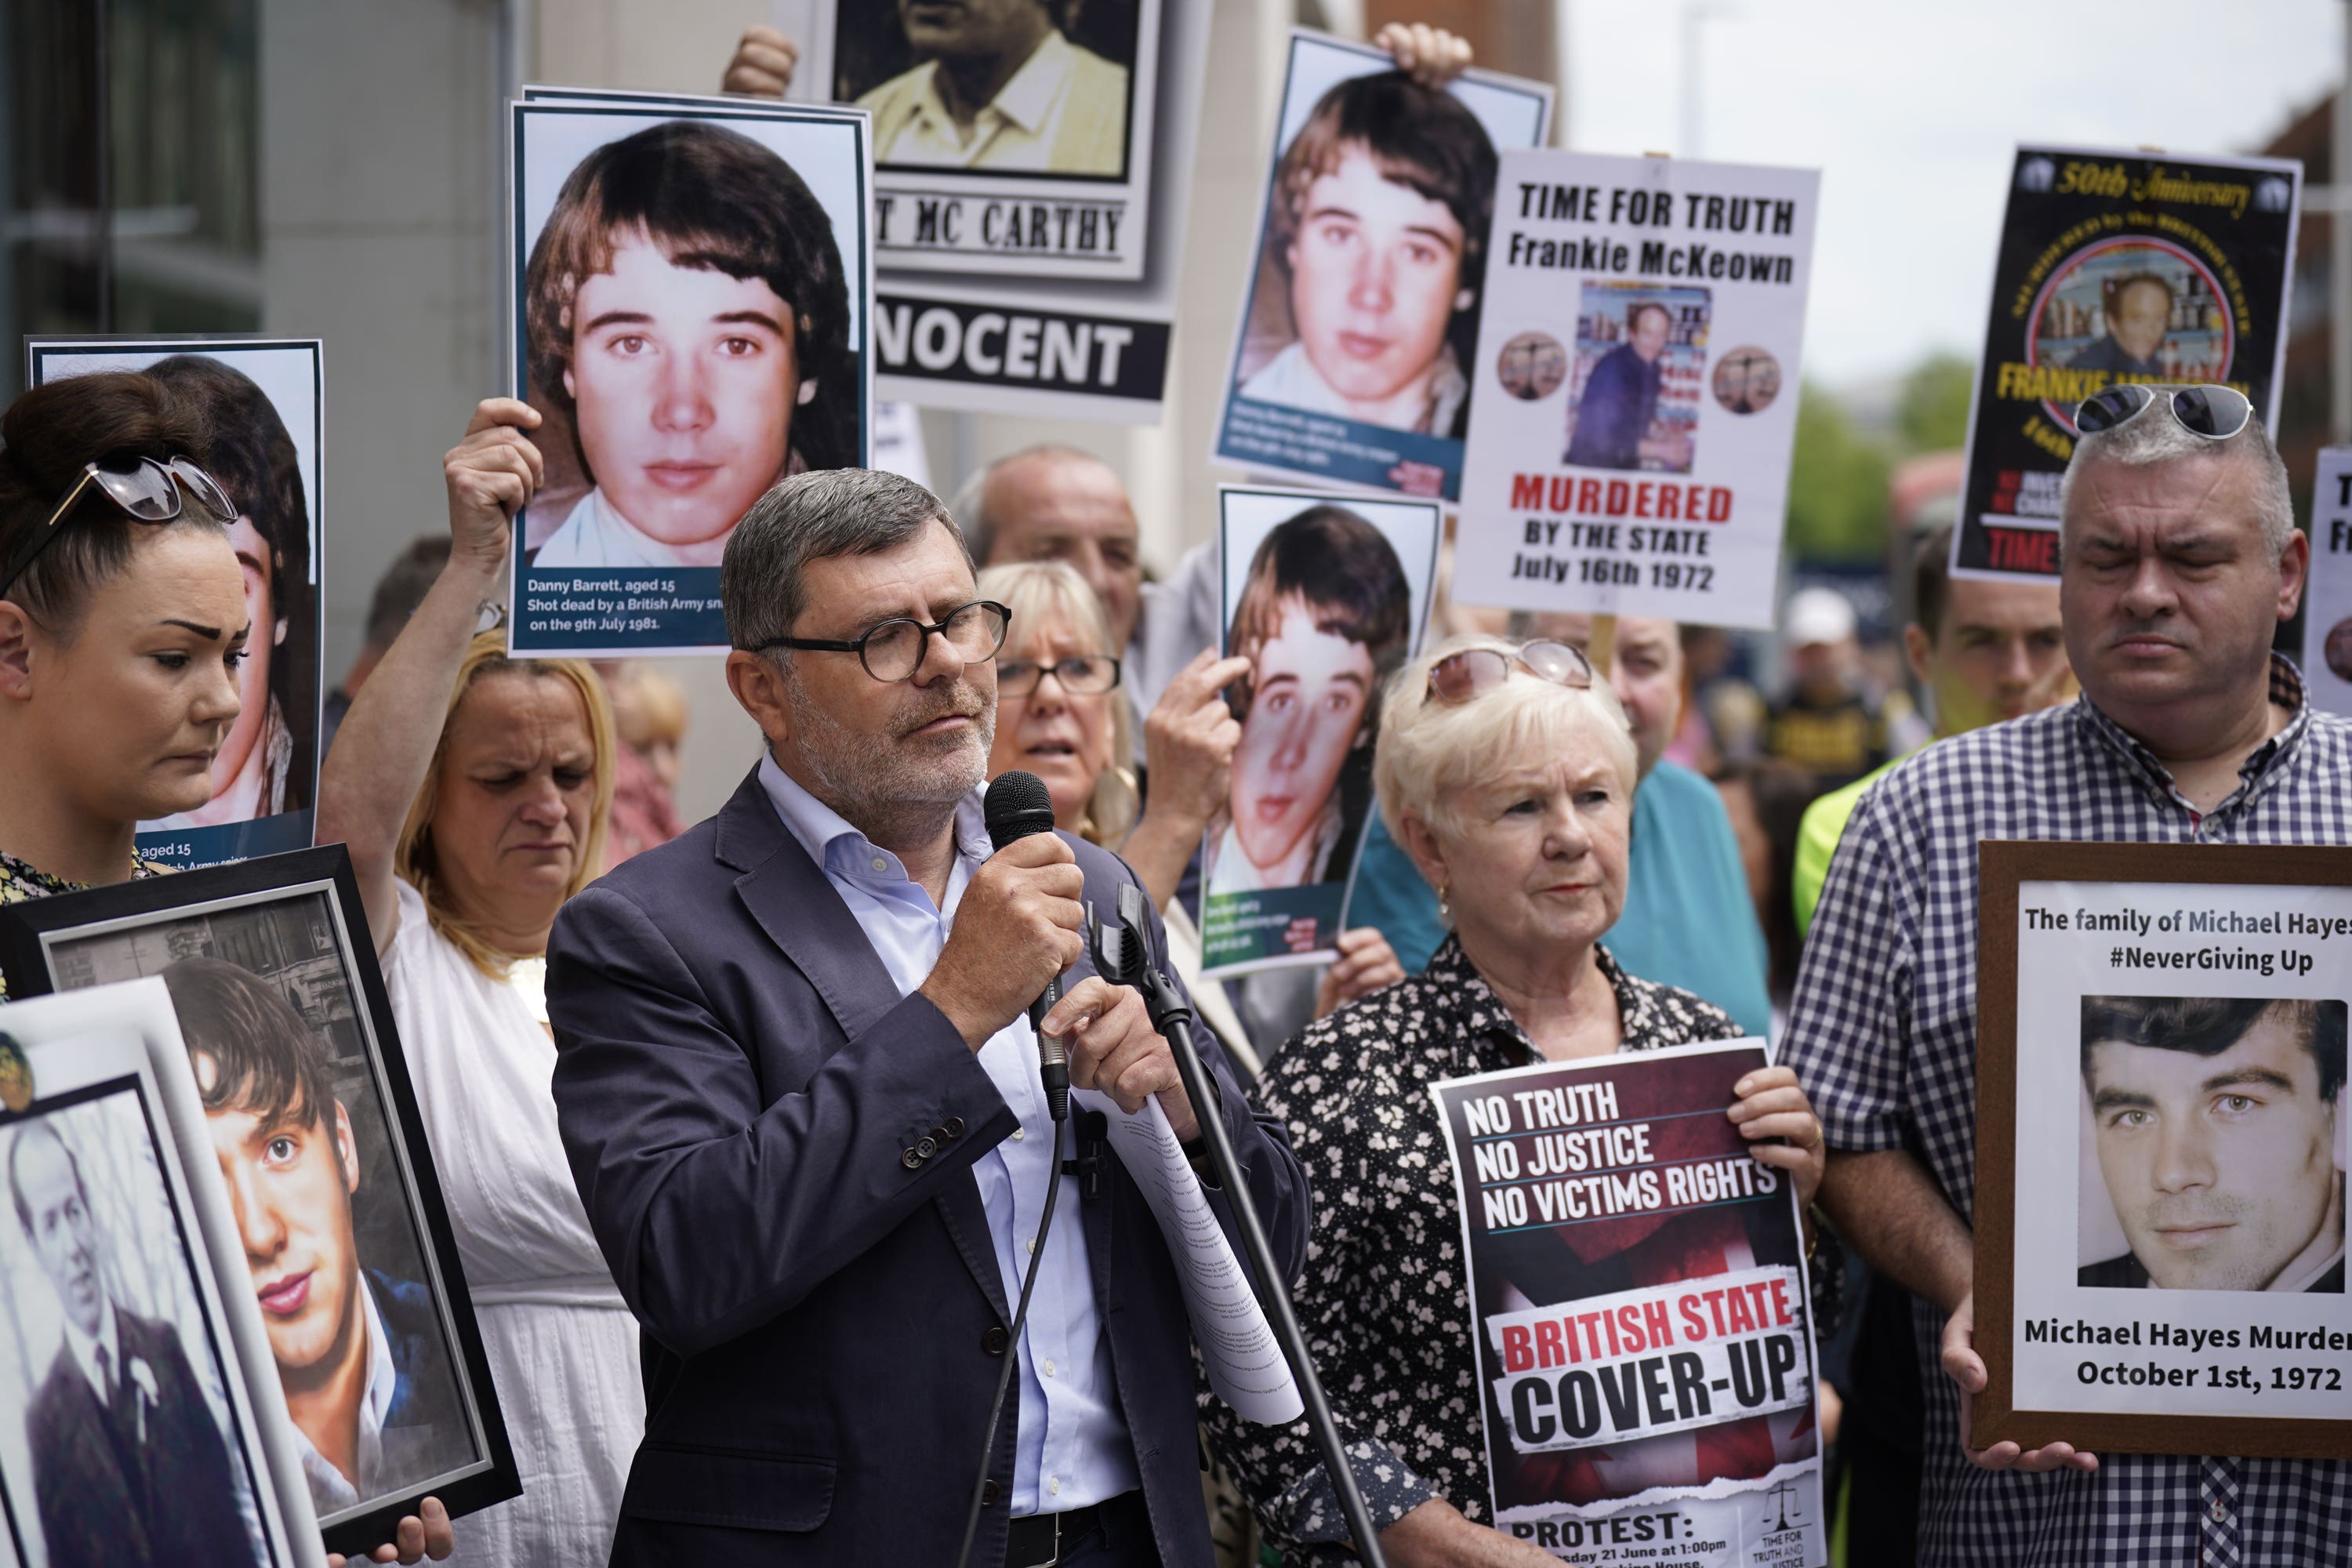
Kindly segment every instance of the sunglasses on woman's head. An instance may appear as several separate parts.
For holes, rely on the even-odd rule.
[[[1515,653],[1490,647],[1465,648],[1439,660],[1429,671],[1429,693],[1441,700],[1457,704],[1470,700],[1502,684],[1516,666],[1537,677],[1570,689],[1590,689],[1595,672],[1586,656],[1573,646],[1549,639],[1538,639],[1523,644]]]
[[[2078,432],[2088,435],[2118,428],[2161,402],[2182,428],[2201,438],[2221,442],[2236,437],[2252,420],[2252,402],[2242,393],[2224,385],[2208,384],[2169,388],[2126,382],[2107,388],[2081,403],[2075,414]]]
[[[187,457],[174,456],[167,459],[142,458],[129,469],[106,468],[96,462],[86,464],[75,484],[0,575],[0,593],[13,586],[62,528],[87,489],[94,486],[119,509],[136,521],[161,525],[184,515],[184,495],[194,500],[200,509],[225,526],[235,522],[239,511],[220,483]]]

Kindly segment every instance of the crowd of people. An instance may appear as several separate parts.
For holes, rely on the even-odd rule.
[[[1328,968],[1206,982],[1189,903],[1251,847],[1226,813],[1263,649],[1291,616],[1341,616],[1346,576],[1265,562],[1255,640],[1224,658],[1213,545],[1152,581],[1118,473],[1073,447],[1031,447],[971,473],[952,504],[894,474],[816,466],[761,494],[726,543],[727,683],[763,744],[720,811],[691,826],[677,812],[683,702],[652,669],[512,657],[485,619],[544,470],[530,405],[486,399],[445,461],[449,529],[403,552],[375,593],[360,656],[328,701],[316,837],[347,845],[522,1475],[522,1496],[456,1522],[429,1504],[374,1559],[522,1563],[950,1561],[1002,1357],[1021,1358],[982,1490],[978,1563],[1354,1562],[1336,1487],[1307,1425],[1249,1426],[1200,1381],[1175,1271],[1139,1186],[1113,1164],[1049,1227],[1067,1150],[1037,1075],[1037,1033],[1066,1040],[1073,1086],[1161,1110],[1204,1179],[1203,1119],[1221,1124],[1280,1261],[1389,1562],[1534,1566],[1551,1555],[1493,1526],[1454,1184],[1429,1085],[1505,1068],[1769,1034],[1780,1064],[1748,1075],[1724,1112],[1805,1213],[1851,1563],[2290,1563],[2352,1555],[2352,1469],[2326,1461],[1970,1447],[1967,1410],[1987,1378],[1972,1333],[1979,841],[2352,843],[2352,727],[2315,710],[2275,643],[2307,563],[2279,457],[2257,420],[2221,438],[2187,426],[2160,396],[2078,444],[2067,474],[2056,584],[1953,580],[1948,529],[1917,539],[1901,647],[1929,722],[1869,692],[1850,603],[1822,588],[1790,600],[1783,700],[1710,705],[1695,665],[1707,635],[1662,619],[1499,616],[1444,604],[1417,658],[1396,628],[1360,630],[1373,800],[1347,931]],[[0,902],[163,874],[135,855],[134,831],[205,804],[225,766],[275,792],[290,693],[267,661],[278,611],[240,556],[290,573],[302,530],[230,502],[267,485],[167,364],[46,384],[0,416]],[[1215,1103],[1194,1103],[1138,995],[1092,973],[1080,921],[1135,888],[1198,1016]],[[1016,769],[1043,781],[1056,830],[992,847],[979,786]],[[2247,1289],[2343,1275],[2310,1236],[2231,1261]],[[792,50],[762,29],[746,39],[729,84],[779,91]],[[306,1431],[306,1470],[350,1485],[372,1447]],[[1391,39],[1405,71],[1444,78],[1467,53],[1427,31]],[[1301,548],[1344,555],[1349,513],[1336,504]]]

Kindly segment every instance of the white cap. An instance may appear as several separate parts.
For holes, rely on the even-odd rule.
[[[1784,622],[1785,637],[1790,647],[1842,643],[1854,637],[1857,625],[1855,614],[1849,601],[1841,594],[1831,588],[1812,587],[1795,593],[1786,604]]]

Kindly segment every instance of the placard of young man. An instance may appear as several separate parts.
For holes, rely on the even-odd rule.
[[[2068,467],[2061,510],[2063,628],[2083,700],[1942,742],[1895,769],[1864,797],[1832,863],[1802,967],[1785,1051],[1823,1116],[1832,1153],[1821,1200],[1843,1236],[1876,1268],[1917,1294],[1928,1422],[1919,1547],[1925,1565],[2032,1561],[2053,1568],[2197,1561],[2277,1568],[2324,1560],[2352,1537],[2352,1466],[2335,1461],[2086,1453],[2063,1437],[2030,1449],[1970,1436],[1969,1403],[1988,1384],[1975,1333],[1972,1220],[1978,1217],[1979,841],[1990,838],[2214,844],[2352,844],[2352,724],[2312,710],[2294,667],[2270,652],[2279,621],[2295,612],[2309,552],[2294,521],[2284,468],[2243,397],[2227,389],[2124,389],[2074,416],[2087,429]],[[2080,1064],[2080,1014],[2070,1020],[2062,1066]]]
[[[674,99],[602,94],[590,98],[538,97],[512,106],[514,311],[518,395],[541,412],[551,468],[546,493],[520,515],[509,629],[516,651],[609,654],[707,651],[724,646],[717,563],[736,522],[767,488],[792,472],[864,463],[870,444],[868,163],[865,117],[811,108],[730,109]]]

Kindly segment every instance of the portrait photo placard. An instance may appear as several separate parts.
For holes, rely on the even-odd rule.
[[[241,1285],[256,1305],[283,1382],[348,1389],[349,1403],[335,1408],[289,1405],[302,1473],[329,1549],[352,1553],[392,1541],[398,1520],[435,1495],[457,1516],[520,1495],[520,1480],[434,1164],[344,847],[338,845],[11,905],[0,913],[0,965],[16,997],[158,976],[169,990],[222,1179],[255,1196],[241,1208]]]
[[[1258,472],[1291,472],[1322,483],[1455,500],[1461,494],[1465,440],[1477,382],[1472,367],[1490,271],[1486,237],[1497,199],[1497,155],[1540,145],[1549,131],[1553,89],[1538,82],[1473,70],[1441,90],[1414,83],[1383,50],[1294,29],[1249,281],[1211,458]]]
[[[1091,0],[1080,6],[1052,0],[1003,0],[989,5],[939,5],[877,0],[816,0],[814,34],[801,68],[839,101],[872,114],[876,181],[875,248],[877,264],[896,270],[977,276],[1132,281],[1144,276],[1148,259],[1162,0]]]
[[[1771,627],[1798,410],[1799,368],[1820,184],[1816,171],[1551,151],[1506,152],[1488,253],[1453,592],[1456,602],[1535,611],[1632,615],[1760,629]]]
[[[2326,447],[2318,454],[2310,521],[2310,569],[2305,596],[2302,671],[2309,700],[2316,709],[2338,714],[2352,714],[2352,447]]]
[[[1951,565],[1956,576],[2050,578],[2057,576],[2058,488],[2075,440],[2074,413],[2082,402],[2115,383],[2222,384],[2246,395],[2267,428],[2273,428],[2287,339],[2285,317],[2304,173],[2297,160],[2175,156],[2159,153],[2020,146],[1996,258],[1990,319],[1973,395],[1959,518]]]
[[[0,1225],[0,1488],[8,1541],[0,1559],[37,1568],[174,1561],[261,1568],[324,1563],[261,1316],[245,1283],[246,1258],[165,985],[152,980],[25,1002],[0,1011],[0,1164],[9,1183],[11,1218]]]
[[[1975,1270],[1976,1344],[1990,1377],[1975,1400],[1970,1445],[2070,1443],[2085,1450],[2352,1458],[2352,1299],[2345,1291],[2347,1008],[2352,997],[2352,847],[2058,843],[1992,840],[1982,843]]]
[[[1223,653],[1252,659],[1253,670],[1225,693],[1243,732],[1232,763],[1228,799],[1206,833],[1201,886],[1204,973],[1216,976],[1333,960],[1362,837],[1372,809],[1372,763],[1381,684],[1417,652],[1429,612],[1443,519],[1437,504],[1291,489],[1222,485],[1220,491]]]
[[[832,109],[634,94],[536,90],[510,107],[509,250],[515,394],[543,416],[533,437],[547,462],[544,488],[518,518],[508,636],[517,653],[604,656],[710,653],[727,647],[718,566],[735,523],[775,480],[811,468],[865,466],[871,443],[869,166],[866,116]]]
[[[1686,1568],[1820,1568],[1829,1561],[1803,1225],[1792,1183],[1756,1157],[1727,1114],[1737,1082],[1769,1063],[1763,1040],[1744,1039],[1542,1064],[1433,1084],[1460,1209],[1495,1527],[1580,1568],[1650,1562]]]
[[[201,406],[215,430],[209,471],[240,510],[230,537],[243,572],[251,631],[239,677],[241,707],[213,764],[213,797],[195,810],[138,826],[137,854],[182,869],[309,847],[312,840],[321,728],[323,502],[323,371],[321,341],[238,336],[30,337],[26,342],[28,386],[98,371],[140,371],[156,376]]]

